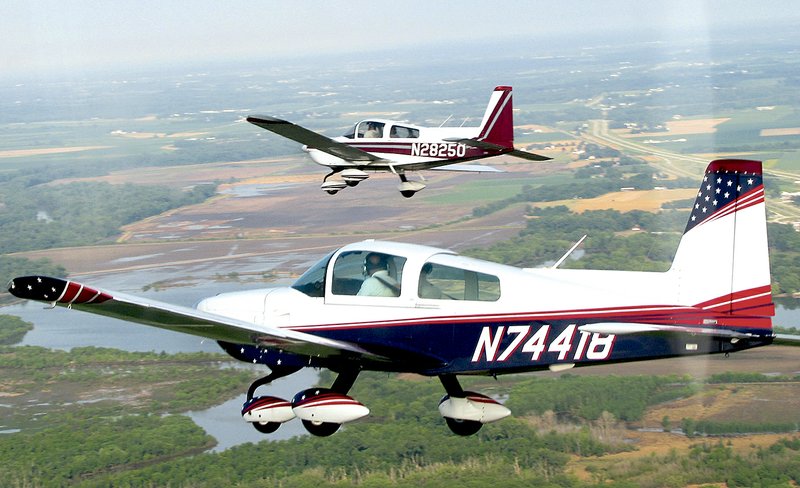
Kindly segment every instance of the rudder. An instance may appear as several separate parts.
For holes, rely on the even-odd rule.
[[[481,123],[480,130],[477,140],[482,142],[486,142],[513,149],[513,115],[512,88],[509,86],[497,86],[493,92]]]

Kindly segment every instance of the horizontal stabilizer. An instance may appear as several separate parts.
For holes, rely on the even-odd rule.
[[[523,159],[534,161],[541,161],[552,160],[552,158],[545,156],[539,155],[537,154],[515,149],[505,154],[507,154]]]
[[[437,167],[428,169],[432,170],[441,171],[470,172],[485,173],[504,173],[505,171],[489,166],[481,165],[459,164],[455,164],[451,165]]]
[[[690,334],[717,337],[738,338],[742,339],[756,337],[752,334],[740,332],[728,329],[677,325],[668,325],[641,323],[613,322],[607,322],[605,323],[595,323],[579,326],[578,328],[581,332],[621,335],[660,332]]]
[[[504,146],[474,139],[462,138],[445,138],[444,141],[449,142],[454,142],[465,145],[478,148],[489,151],[496,151],[524,159],[536,161],[543,161],[550,160],[553,158],[511,148]]]

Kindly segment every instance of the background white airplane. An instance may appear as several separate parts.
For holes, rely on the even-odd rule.
[[[515,149],[513,142],[513,118],[512,87],[498,85],[492,94],[480,127],[424,127],[383,119],[370,119],[359,122],[344,135],[332,139],[287,121],[268,116],[249,116],[247,121],[274,133],[303,144],[303,148],[316,163],[330,168],[331,172],[324,178],[321,188],[332,195],[349,186],[354,186],[369,177],[368,172],[387,171],[399,175],[401,182],[397,188],[403,196],[409,197],[426,187],[422,182],[407,180],[406,172],[439,168],[450,165],[506,154],[534,161],[543,161],[551,158]],[[455,171],[496,172],[492,167],[461,164],[443,169]],[[327,180],[335,174],[340,174],[341,180]]]
[[[241,415],[259,431],[271,432],[296,415],[313,435],[332,435],[340,425],[368,415],[369,409],[347,394],[361,370],[407,372],[439,377],[446,393],[438,409],[454,433],[465,436],[477,432],[483,424],[509,416],[510,411],[494,399],[462,389],[456,375],[492,375],[699,354],[728,353],[773,343],[774,339],[798,340],[773,334],[771,317],[773,313],[761,162],[741,160],[716,160],[708,166],[670,270],[663,272],[639,272],[559,269],[520,269],[457,255],[446,249],[371,240],[350,244],[327,255],[289,287],[253,290],[222,294],[202,300],[196,310],[104,290],[71,281],[41,276],[15,277],[8,289],[15,296],[214,339],[235,359],[269,366],[271,373],[251,385]],[[302,390],[291,401],[271,396],[255,396],[257,388],[306,367],[324,367],[339,373],[332,387]]]

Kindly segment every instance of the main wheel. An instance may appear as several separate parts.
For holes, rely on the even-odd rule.
[[[406,198],[410,198],[415,195],[416,191],[410,191],[406,190],[404,191],[400,191],[401,195]]]
[[[278,422],[268,422],[264,423],[256,422],[252,422],[253,427],[260,433],[267,434],[275,432],[282,424]]]
[[[339,190],[325,190],[328,194],[333,195],[337,194]]]
[[[455,434],[461,436],[469,436],[478,432],[481,428],[483,424],[477,421],[463,420],[445,417],[446,422],[451,431]]]
[[[303,420],[302,422],[307,431],[311,434],[320,437],[325,437],[329,436],[333,434],[340,428],[341,424],[335,423],[323,422],[317,423],[307,420]]]

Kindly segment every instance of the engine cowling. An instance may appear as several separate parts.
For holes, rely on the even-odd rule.
[[[258,396],[244,403],[242,410],[242,416],[245,421],[253,423],[283,423],[295,418],[291,403],[284,399],[271,396]]]
[[[323,388],[313,388],[302,391],[295,395],[291,403],[294,414],[302,420],[317,423],[327,423],[340,424],[354,421],[369,414],[369,409],[352,397]]]
[[[439,412],[443,417],[461,420],[479,422],[483,424],[497,421],[510,415],[512,411],[495,400],[485,395],[474,392],[465,392],[465,398],[452,397],[446,394],[439,403]]]

